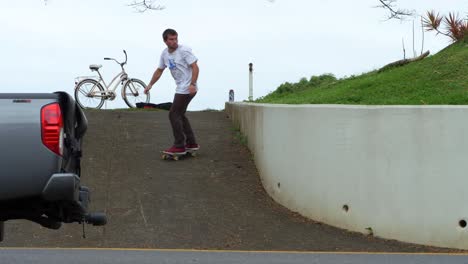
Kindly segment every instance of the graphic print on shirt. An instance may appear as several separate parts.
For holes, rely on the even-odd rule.
[[[176,63],[175,58],[169,58],[168,61],[168,67],[170,70],[172,75],[176,80],[176,82],[182,78],[183,78],[183,72],[178,68]]]
[[[169,61],[169,69],[172,70],[176,68],[175,60],[170,58]]]

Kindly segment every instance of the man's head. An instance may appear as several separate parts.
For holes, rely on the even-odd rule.
[[[163,39],[166,45],[167,45],[169,49],[173,49],[173,50],[177,49],[178,45],[178,34],[175,30],[171,29],[166,29],[163,33]]]

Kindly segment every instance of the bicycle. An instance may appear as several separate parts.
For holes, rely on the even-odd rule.
[[[104,60],[113,60],[121,66],[122,71],[113,78],[109,85],[106,84],[99,71],[102,65],[91,64],[89,67],[91,71],[96,71],[99,76],[97,80],[89,77],[81,80],[75,85],[75,99],[81,108],[91,108],[100,109],[104,103],[105,100],[114,100],[117,96],[115,92],[120,82],[122,86],[122,91],[121,95],[126,104],[131,108],[135,108],[138,102],[142,102],[149,103],[151,95],[143,93],[146,86],[144,82],[138,79],[133,78],[129,79],[128,75],[125,71],[124,66],[127,62],[127,54],[125,50],[123,50],[125,57],[125,62],[120,63],[120,62],[113,58],[104,58]],[[121,81],[117,81],[112,89],[110,88],[119,77]]]

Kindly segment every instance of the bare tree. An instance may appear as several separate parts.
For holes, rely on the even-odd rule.
[[[133,8],[138,12],[142,13],[148,10],[161,10],[165,9],[165,7],[159,4],[154,3],[158,0],[133,0],[133,2],[127,5]],[[48,1],[49,0],[43,0],[44,4],[47,5]]]
[[[129,6],[133,7],[136,11],[142,13],[148,10],[163,10],[165,7],[158,4],[155,4],[155,0],[146,0],[138,1],[134,0],[133,3],[129,4]]]
[[[412,16],[414,12],[409,10],[401,9],[395,9],[395,2],[398,0],[377,0],[381,3],[377,7],[386,9],[390,12],[388,19],[402,19],[408,16]],[[133,8],[138,12],[145,12],[148,10],[162,10],[166,8],[159,4],[155,4],[156,0],[132,0],[134,1],[128,5]],[[275,0],[265,0],[271,3],[275,3]],[[43,0],[44,4],[48,5],[47,4],[48,0]]]
[[[397,19],[402,20],[408,17],[411,17],[415,15],[415,11],[414,10],[402,9],[396,7],[395,4],[398,0],[377,0],[381,3],[377,7],[383,8],[390,12],[389,13],[388,19]]]
[[[165,7],[158,4],[159,5],[157,5],[153,3],[157,0],[143,0],[138,1],[134,0],[134,2],[128,5],[134,8],[139,12],[144,12],[148,10],[161,10],[165,9]],[[266,0],[269,2],[273,3],[276,1],[274,0]],[[48,0],[44,0],[46,1]]]

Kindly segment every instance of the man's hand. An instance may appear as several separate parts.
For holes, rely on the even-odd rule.
[[[192,95],[196,93],[197,91],[197,89],[195,85],[191,84],[190,83],[189,89],[189,93]]]
[[[151,90],[152,86],[153,85],[149,85],[145,88],[144,93],[147,94],[149,93],[149,90]]]

